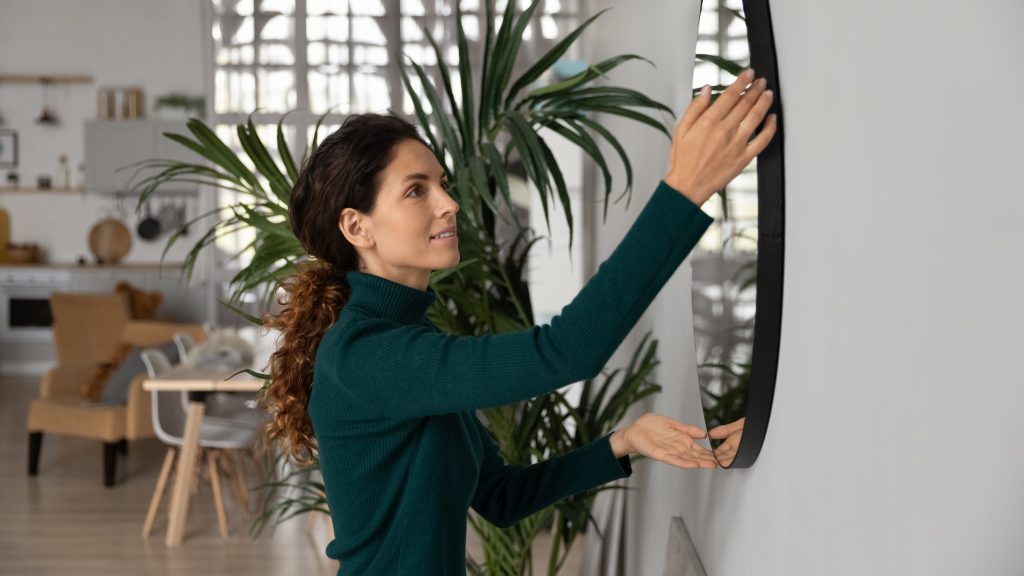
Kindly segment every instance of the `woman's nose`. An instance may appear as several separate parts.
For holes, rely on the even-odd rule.
[[[454,215],[458,213],[460,209],[459,203],[447,192],[442,189],[443,201],[443,212],[447,213],[447,212],[451,211]]]

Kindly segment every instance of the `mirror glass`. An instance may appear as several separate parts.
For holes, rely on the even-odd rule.
[[[730,467],[736,455],[745,422],[752,365],[757,294],[758,222],[758,184],[756,158],[745,170],[707,202],[702,208],[716,219],[690,256],[692,271],[692,296],[696,357],[703,409],[712,447],[721,466]],[[740,71],[751,66],[746,21],[741,0],[704,0],[701,7],[693,84],[694,98],[705,84],[711,85],[713,100],[726,87],[734,83]]]

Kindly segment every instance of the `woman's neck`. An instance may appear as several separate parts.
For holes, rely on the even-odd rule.
[[[372,262],[367,264],[361,264],[358,271],[374,275],[408,287],[422,291],[426,291],[429,282],[431,271],[417,268],[399,268],[376,262]]]

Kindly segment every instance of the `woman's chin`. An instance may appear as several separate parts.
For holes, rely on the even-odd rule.
[[[461,256],[456,252],[453,256],[449,258],[441,259],[437,260],[432,268],[432,271],[443,270],[453,267],[457,265],[461,262]]]

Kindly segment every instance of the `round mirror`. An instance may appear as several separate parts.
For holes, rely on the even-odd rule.
[[[783,175],[782,150],[783,120],[768,0],[703,0],[701,7],[694,73],[694,97],[705,84],[713,86],[712,99],[736,80],[741,70],[753,66],[757,78],[764,77],[775,96],[770,112],[778,113],[778,126],[772,142],[750,165],[702,207],[716,219],[690,257],[693,274],[692,296],[696,355],[703,410],[713,449],[722,467],[749,467],[756,459],[762,445],[769,418],[777,368],[781,319],[783,255]]]

